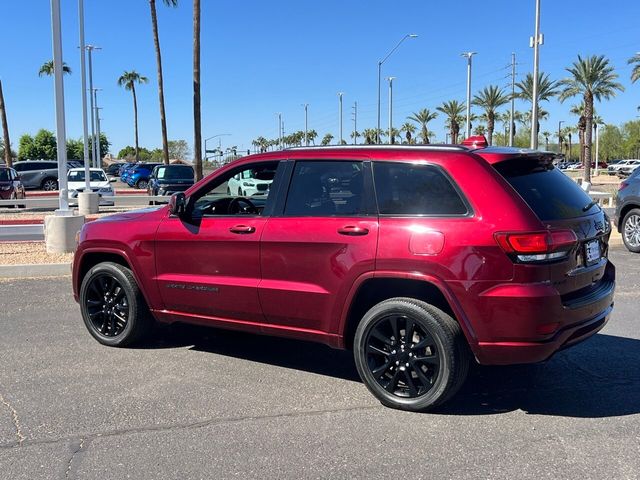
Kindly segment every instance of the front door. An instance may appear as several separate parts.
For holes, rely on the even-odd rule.
[[[168,214],[159,227],[156,238],[156,256],[157,280],[166,310],[177,313],[228,320],[251,322],[262,322],[264,318],[258,299],[257,288],[260,278],[260,250],[259,243],[273,198],[270,193],[248,197],[227,194],[229,179],[247,169],[264,179],[274,179],[278,163],[272,161],[255,164],[247,164],[213,179],[188,198],[186,214],[180,217]]]

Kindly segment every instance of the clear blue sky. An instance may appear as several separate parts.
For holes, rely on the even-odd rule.
[[[221,133],[231,133],[232,137],[222,137],[222,146],[236,145],[247,150],[255,137],[277,138],[277,112],[282,112],[287,133],[304,128],[303,103],[309,103],[309,127],[317,130],[320,138],[328,131],[338,136],[338,91],[344,91],[344,137],[352,130],[351,106],[358,101],[358,130],[376,125],[377,62],[407,33],[417,33],[419,38],[407,41],[383,66],[383,76],[394,75],[394,125],[399,126],[410,113],[424,107],[433,109],[444,100],[465,99],[466,63],[459,53],[468,49],[479,52],[474,59],[473,92],[489,84],[506,85],[511,51],[517,54],[519,76],[531,70],[533,53],[527,44],[534,27],[534,0],[513,0],[438,2],[419,0],[393,2],[377,0],[271,1],[202,1],[202,100],[203,138]],[[94,84],[101,89],[98,100],[102,107],[102,127],[112,142],[112,153],[133,142],[132,95],[117,86],[116,80],[123,71],[133,69],[149,78],[149,84],[139,88],[140,144],[151,149],[161,144],[155,61],[147,0],[85,0],[86,40],[103,48],[94,55]],[[640,2],[633,0],[610,2],[587,0],[542,1],[541,31],[546,35],[540,61],[541,69],[556,79],[566,76],[564,69],[580,54],[606,54],[614,64],[626,91],[596,109],[607,123],[618,123],[637,118],[640,101],[640,82],[632,86],[627,59],[640,49]],[[13,149],[17,149],[19,135],[43,128],[54,129],[53,78],[36,76],[41,63],[52,58],[49,0],[0,1],[0,76],[3,82]],[[159,27],[163,58],[169,139],[186,139],[192,146],[192,1],[181,0],[178,8],[168,8],[158,0]],[[68,137],[81,138],[80,81],[76,0],[62,0],[64,58],[74,73],[64,78]],[[552,114],[540,129],[556,131],[558,120],[577,122],[568,112],[577,99],[560,104],[556,100],[542,106]],[[444,118],[438,118],[431,125],[437,140],[444,141]],[[387,125],[387,92],[383,84],[382,127]]]

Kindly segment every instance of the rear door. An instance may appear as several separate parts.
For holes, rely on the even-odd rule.
[[[360,275],[374,270],[378,235],[378,220],[375,211],[370,162],[362,160],[304,160],[293,163],[287,196],[277,215],[271,216],[265,226],[261,243],[261,258],[262,280],[259,286],[259,297],[267,323],[314,331],[332,332],[340,316],[345,298],[354,282]]]

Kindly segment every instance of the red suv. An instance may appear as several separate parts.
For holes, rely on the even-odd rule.
[[[537,362],[596,333],[606,324],[613,307],[615,268],[607,258],[610,223],[604,212],[570,179],[553,166],[551,153],[503,148],[469,148],[462,146],[345,146],[295,149],[249,156],[225,166],[187,190],[173,195],[168,206],[115,215],[86,224],[81,232],[73,266],[73,289],[89,332],[104,345],[124,346],[141,339],[152,322],[185,322],[321,342],[336,348],[353,348],[356,366],[365,385],[384,405],[407,410],[424,410],[447,401],[463,383],[472,358],[485,366]],[[229,184],[235,177],[265,180],[269,187],[251,196],[237,196]]]

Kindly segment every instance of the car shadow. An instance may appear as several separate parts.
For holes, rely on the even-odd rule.
[[[589,418],[631,415],[640,413],[640,340],[603,334],[599,334],[579,345],[558,353],[550,360],[541,364],[498,367],[473,366],[465,384],[457,395],[432,413],[451,415],[489,415],[521,410],[531,414]],[[351,352],[337,350],[315,343],[186,325],[174,325],[160,334],[145,348],[167,348],[187,346],[194,350],[329,376],[349,381],[360,382]]]

